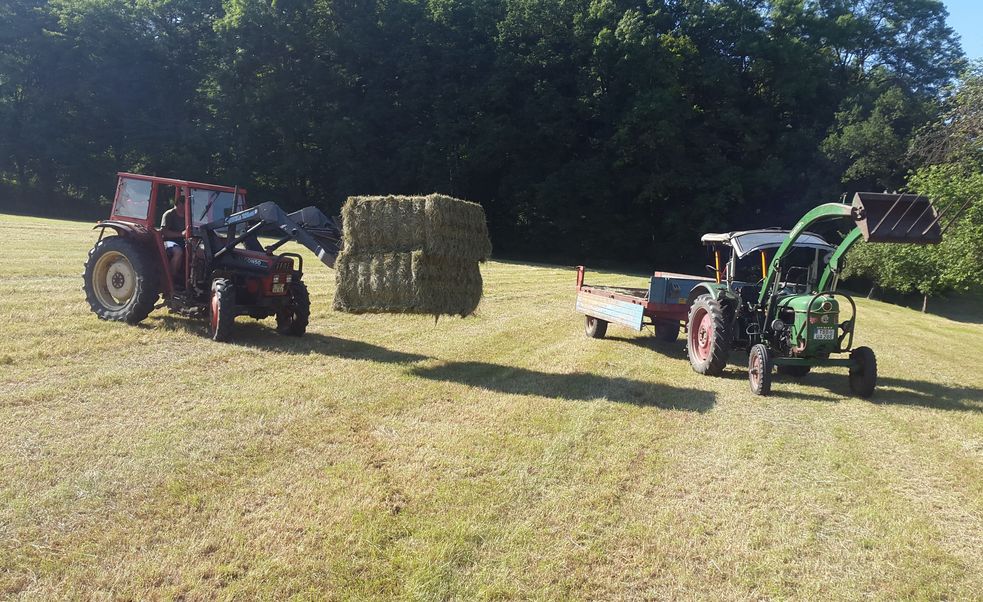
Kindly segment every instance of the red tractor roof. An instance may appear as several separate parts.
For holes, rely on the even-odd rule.
[[[238,188],[198,182],[168,178],[123,172],[118,172],[118,177],[123,177],[151,181],[168,185],[179,186],[186,186],[199,189],[203,189],[233,193],[237,191],[241,194],[246,194],[245,188]]]

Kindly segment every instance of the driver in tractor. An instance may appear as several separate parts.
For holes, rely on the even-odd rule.
[[[178,277],[183,271],[183,254],[185,223],[185,200],[183,195],[178,194],[172,208],[165,211],[162,217],[160,233],[164,240],[165,250],[169,260],[171,274]]]

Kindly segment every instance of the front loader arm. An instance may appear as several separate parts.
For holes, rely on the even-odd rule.
[[[850,205],[835,203],[827,203],[818,206],[806,213],[792,229],[787,237],[780,246],[773,257],[766,276],[759,293],[758,305],[762,306],[771,295],[770,289],[778,276],[781,260],[790,252],[800,235],[816,222],[837,218],[850,217],[852,209]]]
[[[824,270],[818,286],[819,291],[835,290],[840,272],[842,268],[841,264],[846,253],[862,236],[862,230],[858,227],[856,227],[848,233],[831,255],[827,264]]]
[[[861,238],[874,243],[935,244],[941,242],[943,232],[958,218],[970,201],[950,201],[942,211],[937,211],[930,200],[924,197],[906,193],[896,194],[857,192],[851,204],[829,203],[820,205],[807,213],[793,228],[776,253],[761,289],[758,301],[760,307],[770,294],[769,290],[780,268],[780,262],[792,247],[799,235],[815,222],[837,218],[851,218],[857,226],[846,235],[831,257],[819,283],[819,291],[826,291],[828,286],[835,287],[843,257],[850,247]],[[941,223],[946,215],[946,223]]]
[[[202,226],[203,229],[214,230],[244,224],[249,225],[245,232],[235,237],[229,237],[224,247],[214,254],[216,259],[237,245],[255,236],[266,235],[281,237],[279,241],[266,248],[268,253],[290,240],[294,240],[311,250],[327,267],[333,267],[338,254],[341,249],[341,231],[337,224],[315,207],[308,207],[296,212],[288,214],[273,202],[264,202],[252,208],[232,214],[225,218]]]

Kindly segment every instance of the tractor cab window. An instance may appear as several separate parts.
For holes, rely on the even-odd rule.
[[[241,193],[234,201],[232,192],[222,192],[211,190],[191,188],[191,197],[192,224],[197,226],[223,219],[241,209],[245,205]]]
[[[817,270],[816,261],[818,255],[825,255],[812,248],[795,246],[782,261],[780,278],[782,283],[798,292],[804,292],[811,289],[817,278]]]
[[[121,178],[114,207],[114,214],[117,216],[143,220],[147,219],[149,210],[152,185],[151,181],[128,178]]]
[[[191,207],[192,225],[197,226],[221,220],[236,212],[243,210],[246,205],[242,194],[238,194],[234,200],[232,192],[223,192],[211,190],[191,188]],[[218,228],[213,231],[218,235],[223,237],[228,235],[228,228]],[[235,225],[232,233],[235,235]]]
[[[177,188],[172,185],[167,185],[158,183],[157,187],[155,216],[152,224],[160,225],[163,215],[167,210],[171,209],[174,205],[177,194]]]

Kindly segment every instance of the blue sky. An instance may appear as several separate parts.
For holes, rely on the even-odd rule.
[[[948,24],[960,35],[963,49],[969,59],[983,59],[983,0],[943,0],[949,12]]]

